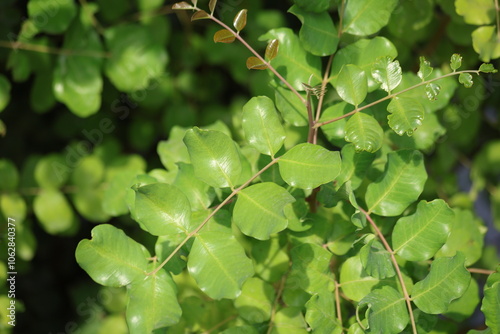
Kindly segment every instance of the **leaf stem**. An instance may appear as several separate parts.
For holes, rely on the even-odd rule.
[[[425,81],[421,82],[417,84],[402,90],[388,95],[380,99],[363,106],[355,108],[354,110],[342,116],[329,120],[320,123],[316,123],[313,128],[317,128],[331,123],[350,116],[358,112],[369,108],[382,102],[417,88],[421,86],[426,85],[435,81],[443,79],[447,77],[458,75],[462,73],[474,73],[479,75],[480,72],[477,70],[464,70],[462,71],[458,71],[449,73],[442,76]]]
[[[409,313],[413,334],[418,334],[417,331],[415,320],[411,304],[411,299],[409,295],[400,269],[394,254],[394,252],[388,243],[386,239],[376,224],[370,216],[371,215],[359,206],[359,210],[363,212],[370,224],[373,228],[386,249],[390,254],[391,260],[393,264],[403,291],[404,298],[406,302]]]
[[[235,37],[237,39],[251,52],[261,61],[266,65],[268,69],[292,91],[300,100],[305,106],[307,102],[302,96],[282,75],[278,73],[276,69],[268,62],[257,52],[242,38],[240,34],[239,34],[233,30],[227,25],[212,15],[209,14],[209,18],[218,24],[232,33]],[[200,9],[195,9],[198,10]]]
[[[468,271],[472,273],[482,274],[486,275],[490,275],[496,272],[497,271],[492,270],[477,268],[467,268]]]
[[[207,224],[210,219],[214,217],[217,212],[224,206],[230,202],[233,197],[246,187],[259,176],[265,171],[273,165],[278,162],[279,158],[280,157],[276,157],[272,161],[260,170],[244,183],[240,186],[232,191],[232,192],[225,200],[215,207],[215,208],[198,227],[187,235],[186,237],[172,252],[160,265],[147,275],[154,275],[170,261],[175,254],[194,236]]]
[[[288,274],[284,275],[283,275],[282,279],[281,279],[279,287],[274,301],[272,306],[271,315],[270,317],[268,329],[266,333],[269,334],[271,333],[273,327],[274,319],[276,314],[277,306],[283,292],[286,280],[288,276]]]
[[[330,55],[327,64],[324,74],[323,79],[321,84],[320,93],[318,100],[318,105],[317,105],[315,117],[314,124],[310,124],[311,129],[309,129],[313,131],[313,139],[312,143],[315,144],[317,143],[318,128],[314,127],[315,124],[319,121],[324,100],[324,96],[326,92],[326,86],[328,83],[329,74],[330,70],[333,60],[333,55]]]
[[[12,42],[0,40],[0,47],[12,49],[13,50],[20,49],[24,50],[50,54],[70,56],[84,56],[100,58],[110,58],[111,54],[107,52],[88,51],[86,50],[77,51],[68,49],[60,49],[42,45],[25,43],[17,41],[18,42]]]
[[[337,314],[337,318],[341,327],[342,326],[343,329],[343,323],[341,309],[340,301],[339,288],[340,286],[336,279],[335,281],[334,279],[335,289],[335,299]],[[341,334],[345,333],[344,332],[342,328]]]
[[[345,8],[345,0],[342,0],[341,5],[340,11],[339,14],[339,23],[338,34],[338,38],[340,39],[343,33],[342,28],[343,30],[343,19]]]

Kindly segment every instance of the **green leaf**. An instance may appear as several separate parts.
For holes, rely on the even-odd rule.
[[[373,65],[371,72],[372,76],[376,82],[381,84],[381,88],[390,94],[392,90],[398,86],[401,82],[402,78],[402,70],[398,60],[393,60],[388,56],[378,58]]]
[[[211,17],[207,12],[203,10],[199,10],[192,15],[191,20],[192,21],[194,21],[204,19],[209,19]]]
[[[472,32],[472,44],[475,51],[479,54],[479,58],[484,62],[488,62],[492,59],[500,58],[500,43],[498,43],[497,32],[495,26],[491,25],[492,26],[482,26],[478,28]]]
[[[140,281],[147,277],[146,274],[149,266],[148,261],[150,255],[146,248],[129,237],[121,230],[109,224],[101,224],[92,229],[92,240],[85,239],[80,241],[76,249],[76,260],[79,264],[95,282],[105,286],[115,287],[119,287],[127,285],[133,282]]]
[[[345,101],[353,105],[358,106],[365,98],[367,94],[368,85],[366,75],[364,71],[359,67],[355,65],[349,64],[343,67],[338,76],[336,81],[335,88],[340,97]]]
[[[103,208],[103,204],[104,190],[99,188],[84,188],[79,190],[72,196],[74,205],[78,212],[80,214],[86,219],[92,222],[101,223],[108,221],[110,219],[110,215],[105,212]]]
[[[266,241],[252,240],[251,256],[255,263],[255,270],[257,275],[266,281],[273,283],[279,280],[289,269],[289,259],[287,251],[283,247],[284,245],[280,244],[280,240],[278,236],[275,236]]]
[[[107,48],[111,54],[110,58],[106,60],[105,69],[105,73],[116,88],[124,92],[132,92],[147,88],[151,79],[157,78],[164,73],[164,68],[167,62],[168,57],[164,46],[157,43],[147,28],[137,24],[126,24],[115,26],[107,30],[104,33]]]
[[[392,59],[396,58],[398,54],[396,47],[389,40],[384,37],[378,36],[372,39],[361,39],[339,50],[336,54],[333,60],[330,76],[330,80],[334,86],[335,85],[338,75],[343,67],[348,64],[354,64],[364,70],[367,77],[369,91],[376,89],[379,85],[372,76],[371,70],[376,61],[381,57],[388,57]]]
[[[214,35],[213,39],[215,43],[233,43],[235,40],[236,39],[233,33],[230,31],[226,29],[220,29],[222,30],[218,30]]]
[[[77,6],[73,0],[60,0],[53,2],[42,0],[30,0],[28,3],[28,14],[32,20],[33,24],[41,31],[51,34],[58,34],[62,33],[66,30],[77,13]]]
[[[413,301],[419,309],[426,313],[435,314],[439,314],[446,311],[451,301],[458,298],[463,295],[470,283],[471,275],[464,265],[465,257],[462,253],[457,253],[454,257],[448,258],[441,258],[435,259],[431,265],[430,272],[423,280],[416,283],[413,289],[411,297]]]
[[[288,193],[285,189],[271,182],[263,182],[246,188],[238,193],[238,198],[234,207],[233,216],[234,223],[238,226],[242,233],[260,240],[265,240],[269,239],[270,235],[284,230],[288,224],[288,220],[284,214],[284,208],[286,204],[291,203],[295,201],[294,197]]]
[[[388,23],[392,12],[397,4],[397,0],[350,0],[346,5],[344,15],[343,31],[354,35],[365,36],[373,34],[377,32]]]
[[[305,319],[312,329],[315,334],[340,334],[342,331],[342,326],[337,322],[334,295],[330,293],[321,293],[313,295],[305,305],[306,308]]]
[[[250,69],[259,70],[264,70],[268,68],[268,65],[266,64],[260,59],[252,56],[247,58],[246,65],[247,69],[252,70]]]
[[[485,228],[480,219],[476,218],[470,210],[454,209],[455,217],[451,227],[451,233],[442,248],[436,253],[436,257],[453,256],[458,252],[460,252],[466,256],[465,265],[469,266],[478,261],[481,257],[483,249]]]
[[[196,8],[185,1],[181,1],[183,2],[179,2],[172,5],[172,9],[175,10],[191,10]]]
[[[397,96],[391,99],[387,109],[390,114],[387,116],[389,125],[398,135],[402,135],[405,133],[410,137],[416,129],[422,124],[425,112],[420,102],[414,98]]]
[[[190,231],[190,221],[191,209],[189,201],[185,195],[177,187],[163,183],[153,183],[135,189],[135,219],[139,222],[140,226],[153,235],[157,236],[184,232],[187,235]]]
[[[462,63],[462,56],[456,53],[452,55],[450,61],[450,66],[453,71],[455,71],[461,67]]]
[[[308,125],[308,120],[307,111],[300,99],[294,94],[289,90],[285,88],[277,86],[275,89],[275,100],[277,109],[279,110],[285,122],[297,127],[302,126]],[[304,98],[305,100],[305,94],[302,94]]]
[[[480,65],[479,70],[480,72],[485,73],[497,73],[498,71],[494,68],[493,64],[485,63],[484,63]]]
[[[51,154],[46,156],[39,160],[36,166],[35,165],[34,176],[36,181],[41,187],[46,188],[58,188],[65,184],[68,178],[68,174],[67,170],[69,169],[64,160],[61,156],[55,154]]]
[[[319,13],[323,12],[328,9],[330,5],[330,1],[328,0],[319,0],[315,1],[303,0],[294,0],[293,2],[298,6],[305,10],[305,11]]]
[[[294,284],[294,288],[300,288],[311,294],[323,292],[329,292],[333,291],[335,287],[334,282],[334,276],[330,269],[330,262],[332,255],[329,251],[318,245],[309,243],[305,243],[295,247],[291,251],[292,268],[288,278],[289,282]]]
[[[197,235],[190,252],[188,260],[188,268],[191,275],[196,281],[201,290],[214,299],[218,299],[225,298],[234,299],[240,294],[243,283],[254,274],[254,271],[251,260],[246,256],[243,248],[234,237],[229,228],[223,227],[219,230],[203,230]]]
[[[68,106],[71,111],[78,116],[82,117],[86,117],[97,112],[101,105],[101,95],[103,87],[103,82],[101,72],[102,62],[102,58],[87,55],[77,56],[60,55],[53,73],[53,82],[52,84],[55,98]],[[103,48],[99,36],[93,28],[85,26],[83,22],[77,20],[70,27],[65,36],[63,48],[71,50],[74,52],[92,52],[96,54],[102,54]]]
[[[194,211],[206,209],[210,206],[215,196],[214,189],[204,182],[195,177],[194,169],[192,165],[181,162],[177,163],[179,169],[174,181],[172,184],[182,191],[190,202],[191,210]]]
[[[459,78],[459,82],[465,86],[463,87],[469,88],[473,86],[473,82],[472,75],[469,73],[460,73]]]
[[[333,54],[337,49],[339,39],[337,31],[333,23],[331,16],[325,11],[317,13],[307,11],[296,5],[287,10],[301,20],[302,26],[299,32],[299,37],[304,48],[311,53],[318,56],[325,56]]]
[[[373,116],[367,114],[362,112],[357,112],[349,118],[345,126],[345,140],[353,143],[356,151],[376,152],[381,148],[384,136],[382,128]]]
[[[281,309],[276,313],[270,334],[308,334],[307,325],[299,307],[286,307]]]
[[[466,320],[472,316],[480,302],[478,282],[474,279],[471,279],[470,283],[467,289],[463,295],[457,299],[453,300],[450,304],[444,316],[458,322],[462,322]]]
[[[430,84],[425,85],[425,89],[426,93],[428,99],[432,101],[436,100],[441,88],[438,84],[432,83],[428,83]]]
[[[489,276],[486,284],[484,288],[484,296],[482,301],[481,310],[484,314],[486,319],[485,320],[486,325],[491,329],[493,333],[500,331],[500,308],[497,306],[500,305],[500,276],[497,272]]]
[[[27,207],[26,203],[23,198],[17,193],[4,193],[0,195],[0,212],[7,221],[11,218],[18,222],[22,222],[26,219]],[[3,225],[7,227],[7,224]]]
[[[243,106],[242,125],[246,138],[250,145],[263,154],[274,156],[276,153],[282,146],[285,139],[285,131],[281,123],[276,109],[272,100],[265,96],[257,96],[259,97],[254,97]]]
[[[336,179],[337,184],[341,185],[350,180],[352,189],[357,189],[361,184],[365,176],[367,171],[371,165],[375,158],[375,154],[365,151],[356,151],[354,144],[348,144],[343,147],[341,151],[342,161],[342,167],[341,171],[339,175]]]
[[[399,150],[388,154],[386,167],[384,173],[380,176],[378,180],[368,186],[365,198],[369,211],[381,216],[395,216],[399,215],[412,203],[417,200],[423,189],[427,176],[422,155],[419,151],[409,150]]]
[[[0,159],[0,190],[9,191],[13,191],[17,188],[19,180],[19,173],[15,165],[10,160],[6,159]]]
[[[59,234],[71,231],[75,226],[75,219],[73,211],[65,196],[59,190],[47,188],[48,189],[42,189],[36,197],[33,203],[33,208],[35,215],[46,232],[50,234]]]
[[[5,109],[5,107],[9,104],[10,98],[11,85],[7,78],[3,75],[0,75],[0,112]]]
[[[281,175],[286,182],[293,187],[307,189],[311,189],[334,180],[340,172],[341,166],[341,161],[339,152],[332,152],[320,146],[307,143],[302,143],[294,147],[288,151],[280,158],[278,162]]]
[[[243,285],[241,294],[235,299],[234,304],[242,318],[252,324],[257,324],[270,320],[273,305],[275,298],[275,292],[273,286],[259,278],[253,277],[247,280]]]
[[[430,64],[430,62],[425,59],[426,58],[422,56],[418,59],[420,60],[419,70],[417,73],[418,77],[423,81],[425,81],[426,78],[430,76],[433,70],[433,69]]]
[[[126,313],[128,328],[131,333],[142,333],[147,332],[149,333],[155,329],[175,325],[180,319],[182,311],[177,299],[177,289],[175,284],[170,275],[165,270],[160,270],[157,274],[146,276],[144,280],[133,281],[128,290],[128,303]]]
[[[247,9],[241,9],[236,15],[233,20],[233,25],[237,31],[238,32],[240,32],[246,26],[247,20]]]
[[[209,9],[212,15],[214,14],[212,13],[214,13],[217,1],[218,0],[209,0]]]
[[[463,16],[466,23],[476,25],[483,25],[493,23],[495,19],[495,6],[493,1],[489,0],[456,0],[455,2],[456,10],[457,14]]]
[[[400,285],[399,281],[395,276],[393,277],[382,279],[378,279],[368,275],[364,269],[359,256],[355,255],[356,256],[349,257],[342,265],[340,272],[340,283],[342,292],[349,298],[355,301],[360,301],[372,291],[375,287],[379,287],[381,285],[390,286],[396,289],[400,289]],[[412,285],[412,280],[403,274],[404,281],[407,288],[410,290]]]
[[[366,305],[369,307],[368,316],[368,320],[370,332],[388,334],[397,333],[401,333],[407,325],[409,321],[409,317],[404,298],[400,292],[389,286],[384,286],[379,289],[374,290],[360,301],[359,307]]]
[[[82,189],[90,188],[94,188],[100,184],[103,180],[105,171],[105,167],[102,161],[99,157],[93,155],[91,156],[86,156],[81,159],[71,175],[73,183],[77,186]]]
[[[258,39],[261,40],[267,40],[278,39],[279,43],[279,52],[271,63],[284,78],[297,90],[304,90],[302,83],[307,83],[311,80],[310,84],[314,86],[321,82],[321,59],[310,54],[304,49],[298,37],[294,34],[292,30],[287,28],[273,29]]]
[[[217,188],[232,187],[236,184],[240,176],[242,169],[242,165],[236,145],[229,137],[220,131],[212,130],[203,130],[196,127],[187,131],[184,138],[184,142],[187,146],[196,177],[213,187]]]
[[[379,279],[383,279],[387,277],[393,277],[396,273],[392,264],[390,254],[378,240],[372,239],[366,245],[362,247],[359,253],[360,258],[364,268],[367,274],[371,276]]]
[[[392,235],[393,248],[396,253],[403,258],[410,261],[424,261],[430,259],[445,243],[450,233],[455,214],[442,199],[437,199],[430,202],[423,200],[419,202],[416,212],[410,216],[400,218],[397,222],[393,230]]]

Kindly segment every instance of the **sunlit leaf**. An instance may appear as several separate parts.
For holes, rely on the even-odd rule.
[[[128,290],[128,297],[129,299],[126,312],[127,322],[130,332],[138,333],[142,331],[146,331],[150,332],[156,329],[176,324],[180,319],[182,311],[177,298],[177,289],[175,284],[170,275],[165,270],[160,270],[157,274],[146,276],[144,280],[133,281]]]
[[[395,8],[397,4],[396,0],[373,1],[359,0],[349,0],[345,7],[344,16],[343,31],[354,35],[365,36],[373,34],[377,32],[388,23],[392,12]]]
[[[294,4],[288,11],[298,17],[302,24],[302,26],[299,32],[299,37],[305,49],[312,54],[319,56],[326,56],[334,53],[337,49],[339,39],[338,34],[331,17],[326,11],[318,13],[309,12]]]
[[[27,6],[28,14],[33,20],[33,24],[41,31],[51,34],[59,34],[64,32],[68,27],[78,12],[76,4],[73,0],[60,0],[53,2],[42,0],[29,0]]]
[[[369,307],[368,313],[368,320],[370,332],[379,333],[395,334],[400,333],[407,325],[410,320],[403,295],[395,289],[389,286],[384,286],[379,289],[374,290],[360,301],[359,307],[366,305]]]
[[[246,138],[250,145],[263,154],[274,156],[282,146],[285,139],[285,131],[281,123],[276,109],[272,100],[265,96],[258,96],[251,99],[243,106],[242,121],[242,125]]]
[[[59,190],[47,188],[49,189],[42,189],[35,198],[33,204],[33,209],[36,216],[41,225],[48,234],[54,234],[69,233],[76,225],[74,212],[67,199]]]
[[[278,39],[273,39],[269,41],[265,52],[265,57],[270,61],[272,60],[277,56],[279,47],[279,43]]]
[[[177,10],[184,10],[195,9],[195,7],[184,1],[180,2],[179,2],[172,5],[172,9]]]
[[[452,55],[450,61],[450,66],[453,71],[455,71],[461,67],[462,63],[462,56],[456,53]]]
[[[443,200],[438,199],[430,202],[423,201],[419,202],[416,212],[410,216],[400,218],[397,222],[392,233],[393,248],[396,253],[403,258],[412,261],[422,261],[430,259],[443,245],[446,241],[451,230],[451,226],[455,215],[454,213]]]
[[[456,10],[457,14],[463,16],[466,23],[476,25],[483,25],[493,23],[495,19],[495,6],[493,1],[489,0],[456,0],[455,2]]]
[[[462,253],[458,253],[454,257],[448,258],[439,258],[434,260],[431,266],[429,274],[423,280],[416,283],[411,294],[411,298],[418,308],[424,312],[432,314],[439,314],[446,311],[451,301],[460,297],[466,290],[470,282],[471,275],[464,265],[465,257]]]
[[[149,267],[148,264],[150,255],[146,248],[129,237],[121,230],[111,225],[105,224],[96,226],[92,231],[92,239],[83,239],[78,245],[76,251],[76,260],[92,279],[98,283],[105,286],[116,287],[124,286],[136,281],[146,278],[146,274]]]
[[[233,23],[233,25],[237,31],[238,32],[240,32],[246,26],[247,20],[247,9],[243,9],[239,11],[234,18]]]
[[[300,308],[298,307],[285,307],[277,311],[275,315],[274,322],[272,325],[272,330],[269,334],[308,334],[307,326]]]
[[[278,235],[272,237],[268,240],[262,241],[256,240],[252,240],[252,245],[251,254],[252,258],[255,262],[255,270],[258,275],[265,280],[271,283],[273,283],[281,279],[283,274],[289,270],[289,260],[288,251],[284,249],[282,244],[280,244],[280,239]]]
[[[425,59],[426,58],[422,56],[419,58],[420,62],[419,70],[417,73],[418,77],[423,81],[425,81],[426,78],[429,77],[433,70],[433,69],[431,66],[429,61]]]
[[[376,152],[381,148],[384,136],[382,128],[374,117],[362,112],[357,112],[349,118],[345,126],[345,140],[353,143],[356,151]]]
[[[214,35],[214,42],[218,43],[232,43],[235,41],[235,37],[233,33],[230,31],[226,29],[220,29],[222,30],[218,30]]]
[[[491,25],[489,26],[482,26],[478,28],[472,32],[472,44],[475,51],[479,54],[479,58],[484,62],[488,62],[492,59],[500,58],[500,43],[498,43],[497,29],[496,26]]]
[[[306,189],[314,188],[334,180],[340,172],[341,166],[341,161],[339,152],[332,152],[320,146],[307,143],[303,143],[294,147],[285,153],[278,161],[281,175],[286,182],[291,186]]]
[[[318,0],[314,1],[306,0],[293,0],[294,3],[298,6],[305,10],[305,11],[318,13],[326,11],[329,8],[330,4],[329,0]]]
[[[260,70],[264,70],[268,68],[267,64],[266,64],[260,59],[256,57],[252,56],[247,58],[246,65],[248,69]]]
[[[282,187],[270,182],[266,182],[253,185],[239,192],[233,213],[233,221],[238,226],[242,233],[260,240],[264,240],[269,239],[270,235],[281,231],[287,227],[288,221],[283,212],[284,206],[295,201],[292,195]]]
[[[416,129],[422,124],[425,112],[420,102],[414,98],[398,96],[393,98],[392,98],[387,108],[388,112],[390,113],[387,117],[389,126],[399,135],[408,134],[410,137]]]
[[[270,62],[273,66],[296,90],[301,91],[305,90],[302,83],[310,83],[313,87],[321,82],[321,59],[307,52],[298,38],[290,28],[279,28],[271,30],[259,38],[259,40],[267,40],[278,39],[279,43],[279,52],[275,58]]]
[[[254,270],[251,260],[246,256],[243,248],[238,242],[231,232],[230,228],[221,226],[218,230],[201,230],[196,237],[190,252],[188,260],[188,268],[191,275],[196,281],[201,289],[210,297],[214,299],[228,298],[233,299],[240,295],[242,286],[245,281],[254,274]]]
[[[190,203],[186,196],[177,187],[163,183],[153,183],[135,189],[136,194],[135,203],[135,218],[141,227],[153,235],[159,236],[169,234],[175,234],[183,232],[189,234],[189,226],[191,211]]]
[[[469,88],[473,86],[473,82],[472,75],[469,73],[460,73],[459,78],[459,82],[465,86],[467,88]]]
[[[212,130],[202,130],[196,127],[187,131],[184,140],[189,152],[196,176],[211,186],[216,188],[227,187],[233,187],[237,182],[242,170],[242,166],[239,155],[234,142],[226,135],[220,131]]]
[[[192,15],[191,20],[192,21],[194,21],[204,19],[209,19],[210,17],[210,15],[206,12],[203,10],[199,10]]]
[[[478,283],[475,279],[471,279],[470,283],[467,289],[463,295],[457,299],[453,300],[448,307],[447,312],[442,315],[446,317],[458,322],[464,321],[472,316],[480,302],[480,295]]]
[[[336,177],[336,181],[340,186],[346,182],[350,180],[352,189],[357,189],[361,184],[365,176],[368,169],[372,163],[375,158],[375,154],[365,151],[356,151],[354,144],[348,144],[343,147],[341,151],[342,161],[342,168],[341,172],[337,178]]]
[[[381,84],[381,88],[389,93],[401,83],[402,77],[402,70],[398,60],[393,60],[389,57],[380,57],[372,66],[371,73],[375,81]]]
[[[432,100],[436,100],[441,88],[438,84],[432,83],[430,83],[425,86],[425,88],[426,94],[429,100],[434,101]]]
[[[368,88],[366,75],[364,71],[356,65],[348,64],[343,67],[338,76],[336,81],[335,88],[340,97],[345,101],[356,106],[360,104],[366,97]]]
[[[499,71],[494,68],[493,64],[485,63],[484,63],[480,65],[479,70],[480,72],[485,73],[496,73]]]
[[[308,124],[308,120],[307,111],[300,99],[292,92],[288,89],[278,86],[275,90],[275,101],[277,109],[279,110],[284,120],[288,123],[294,126],[304,126]],[[301,93],[302,96],[305,100],[305,94]]]
[[[427,176],[424,164],[423,156],[419,151],[409,150],[401,150],[392,152],[387,155],[387,163],[383,174],[375,182],[370,184],[367,189],[365,200],[370,212],[384,216],[395,216],[399,215],[412,203],[417,200],[423,189]]]

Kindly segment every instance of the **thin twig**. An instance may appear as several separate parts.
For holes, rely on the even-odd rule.
[[[248,44],[238,33],[233,30],[227,25],[212,15],[209,15],[210,20],[211,19],[222,27],[226,29],[232,33],[235,37],[237,39],[250,51],[261,61],[266,65],[269,70],[293,92],[300,100],[304,105],[308,102],[306,100],[282,75],[278,73],[276,69]]]
[[[345,0],[342,0],[341,5],[341,7],[339,15],[339,23],[338,34],[338,38],[340,39],[343,33],[342,28],[343,30],[343,19],[345,8]]]
[[[279,287],[272,307],[267,334],[270,334],[272,330],[274,322],[274,320],[277,310],[277,306],[278,304],[284,289],[285,283],[288,276],[289,275],[283,275],[282,279],[281,279]]]
[[[334,279],[335,287],[335,299],[337,314],[337,318],[341,327],[342,326],[343,329],[342,323],[343,324],[341,308],[340,301],[339,286],[340,286],[336,279],[335,281]],[[345,333],[344,332],[342,329],[341,334]]]
[[[24,50],[50,54],[70,56],[84,56],[100,58],[111,58],[111,53],[106,52],[102,52],[87,50],[81,50],[77,51],[68,49],[60,49],[43,45],[32,44],[20,42],[14,42],[4,41],[0,40],[0,47],[7,48],[15,50],[20,49]]]
[[[490,275],[496,272],[497,271],[484,269],[478,268],[467,268],[468,271],[472,273],[482,274],[486,275]]]
[[[396,272],[403,291],[403,295],[406,302],[409,313],[412,330],[413,334],[418,334],[417,331],[415,320],[411,304],[411,299],[409,295],[400,269],[394,254],[394,252],[388,243],[386,239],[378,227],[375,223],[370,216],[369,212],[366,212],[363,208],[358,208],[363,212],[370,224],[373,228],[386,249],[390,254],[391,260]]]
[[[189,233],[186,237],[172,252],[158,267],[146,275],[154,275],[171,260],[174,255],[194,236],[207,224],[210,219],[214,217],[217,212],[223,207],[236,195],[243,189],[249,185],[253,181],[265,171],[273,165],[279,161],[279,157],[274,159],[268,164],[256,173],[252,177],[239,187],[233,190],[231,194],[213,210],[201,224],[193,231]]]
[[[218,329],[224,325],[225,324],[237,318],[237,315],[232,315],[232,316],[225,319],[220,322],[211,328],[206,331],[205,331],[201,334],[209,334],[214,331]]]
[[[317,140],[318,128],[315,128],[314,125],[319,121],[323,105],[326,86],[328,84],[330,71],[333,60],[333,55],[331,55],[328,60],[321,85],[321,92],[323,92],[319,95],[318,104],[316,110],[315,120],[313,125],[312,124],[313,130],[313,144],[317,144]]]
[[[352,111],[344,115],[330,120],[315,124],[314,127],[317,128],[331,123],[350,116],[358,112],[369,108],[382,102],[417,88],[421,86],[426,85],[435,81],[463,73],[474,73],[479,75],[480,72],[477,70],[465,70],[463,71],[452,72],[442,76],[422,82],[400,91],[395,93],[390,94],[376,101],[370,103],[361,107],[357,107]]]

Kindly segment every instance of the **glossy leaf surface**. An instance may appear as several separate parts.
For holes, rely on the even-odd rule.
[[[356,151],[364,151],[372,153],[378,151],[382,145],[384,134],[382,128],[374,117],[362,112],[357,112],[349,118],[345,126],[345,141],[352,142]]]

